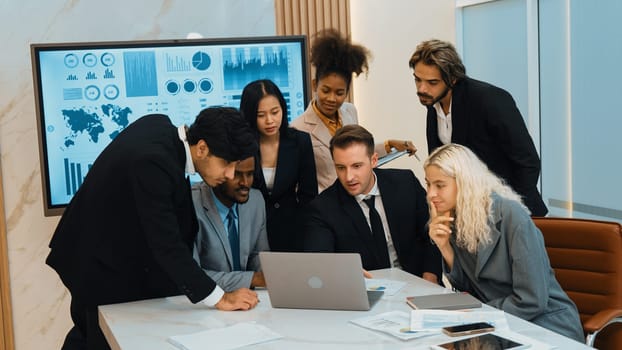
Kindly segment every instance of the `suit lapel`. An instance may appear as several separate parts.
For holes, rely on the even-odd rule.
[[[452,135],[451,139],[452,143],[462,144],[466,144],[468,128],[468,116],[465,114],[467,101],[465,91],[466,78],[455,85],[452,91],[451,117],[452,123]]]
[[[442,144],[438,136],[438,127],[437,114],[436,110],[432,107],[428,105],[427,111],[426,134],[428,146],[428,153],[430,153],[435,149],[441,146]]]
[[[268,197],[268,192],[266,182],[264,176],[263,169],[262,171],[261,161],[259,153],[255,156],[255,160],[254,183],[254,187],[258,188],[262,193],[264,197]]]
[[[297,152],[296,146],[289,137],[283,136],[280,139],[277,162],[274,184],[272,191],[272,196],[278,196],[287,188],[286,184],[289,183],[288,179],[293,173],[292,165],[296,165],[299,160],[295,159]]]
[[[225,228],[213,198],[212,190],[209,186],[204,186],[201,195],[202,204],[209,222],[214,230],[216,232],[225,252],[227,259],[232,270],[233,270],[233,263],[232,254],[227,232]]]
[[[238,203],[239,240],[240,244],[240,252],[241,266],[242,270],[246,270],[248,262],[248,258],[252,249],[251,244],[252,238],[252,224],[248,221],[252,216],[252,210],[254,210],[249,207],[250,199],[249,197],[249,202],[243,203]]]
[[[375,262],[374,265],[379,265],[381,260],[377,253],[376,245],[370,228],[360,206],[354,197],[347,193],[339,183],[338,190],[339,188],[338,195],[343,209],[350,220],[354,225],[359,236],[364,243],[369,252],[371,252],[375,258]]]
[[[329,147],[332,136],[326,127],[322,127],[323,123],[317,115],[313,114],[310,114],[305,117],[305,123],[306,123],[312,126],[310,130],[310,134],[319,140],[323,144],[327,147]]]
[[[477,254],[477,262],[475,270],[475,276],[478,277],[486,264],[497,245],[501,235],[496,226],[497,225],[492,225],[491,230],[491,242],[485,246],[480,243],[478,247]]]

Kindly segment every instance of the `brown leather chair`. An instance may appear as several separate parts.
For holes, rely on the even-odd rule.
[[[542,233],[551,264],[555,272],[558,282],[577,306],[586,336],[586,344],[601,349],[622,349],[622,226],[616,222],[563,218],[545,217],[547,218],[534,217],[533,221]]]

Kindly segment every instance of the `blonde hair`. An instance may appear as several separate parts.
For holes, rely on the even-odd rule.
[[[485,164],[467,147],[456,144],[448,144],[436,149],[426,160],[424,164],[424,170],[432,165],[437,166],[446,175],[455,179],[457,188],[455,215],[456,244],[467,249],[470,253],[475,253],[480,242],[486,244],[491,242],[489,221],[492,217],[492,192],[502,197],[519,202],[526,210],[519,195],[500,178],[491,172]]]

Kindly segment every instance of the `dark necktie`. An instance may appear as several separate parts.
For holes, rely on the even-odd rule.
[[[369,208],[369,213],[371,229],[374,239],[376,247],[377,255],[379,258],[380,265],[379,268],[387,268],[391,267],[390,262],[385,234],[380,216],[374,205],[374,200],[375,196],[371,196],[368,198],[363,200]]]
[[[240,266],[239,239],[237,227],[235,220],[235,216],[234,209],[230,207],[227,217],[228,223],[227,227],[229,240],[232,254],[233,264],[233,270],[237,271],[241,270]]]

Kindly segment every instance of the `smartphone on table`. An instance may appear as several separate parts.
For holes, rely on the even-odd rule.
[[[481,333],[490,332],[494,331],[494,326],[488,323],[484,322],[479,322],[475,323],[465,324],[460,325],[445,327],[441,330],[446,334],[453,337],[461,336],[465,335]]]

